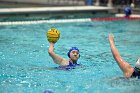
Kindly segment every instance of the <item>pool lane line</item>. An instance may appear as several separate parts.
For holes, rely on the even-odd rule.
[[[0,22],[0,25],[27,25],[25,24],[29,25],[27,24],[33,24],[48,23],[64,23],[79,22],[85,22],[100,21],[109,21],[124,20],[139,20],[140,18],[140,17],[109,17],[105,18],[91,18],[77,19],[65,19],[51,20],[42,20],[28,21],[21,21],[7,22]]]
[[[0,22],[0,25],[18,25],[29,24],[33,24],[46,23],[65,23],[78,22],[89,22],[92,20],[89,18],[86,18],[82,19],[68,19],[54,20],[43,20],[29,21],[21,21],[7,22]]]
[[[109,21],[122,20],[136,20],[140,19],[140,17],[109,17],[105,18],[91,18],[92,21]]]

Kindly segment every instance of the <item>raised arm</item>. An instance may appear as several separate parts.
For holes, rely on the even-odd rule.
[[[54,50],[54,43],[50,42],[50,46],[48,50],[49,55],[50,55],[55,63],[61,65],[68,65],[68,61],[55,53]]]
[[[115,45],[114,41],[114,37],[113,34],[109,34],[109,38],[108,36],[109,40],[110,46],[113,56],[120,68],[123,72],[126,77],[130,77],[132,74],[134,70],[121,56]]]

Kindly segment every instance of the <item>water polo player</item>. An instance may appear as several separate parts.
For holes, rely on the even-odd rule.
[[[110,46],[113,56],[120,68],[123,72],[125,77],[127,78],[134,77],[140,79],[140,58],[138,59],[135,65],[135,67],[133,67],[129,64],[121,57],[119,52],[116,47],[114,42],[114,38],[113,34],[109,34],[109,40]]]
[[[47,36],[48,40],[50,44],[48,51],[49,54],[52,58],[55,63],[60,65],[61,66],[74,66],[78,65],[77,62],[80,56],[79,51],[80,50],[76,47],[73,47],[69,50],[67,54],[69,58],[69,60],[67,60],[64,58],[60,56],[54,52],[54,46],[58,39],[59,39],[60,35],[60,33],[57,29],[53,28],[49,30],[48,29]]]

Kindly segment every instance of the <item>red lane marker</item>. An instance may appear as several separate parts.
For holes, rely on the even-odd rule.
[[[140,17],[110,17],[106,18],[91,18],[91,21],[109,21],[122,20],[135,20],[140,19]]]

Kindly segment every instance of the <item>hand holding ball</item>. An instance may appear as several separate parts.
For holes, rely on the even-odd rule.
[[[48,41],[51,42],[55,43],[59,40],[60,36],[60,31],[55,28],[51,28],[51,30],[50,28],[46,34]]]

